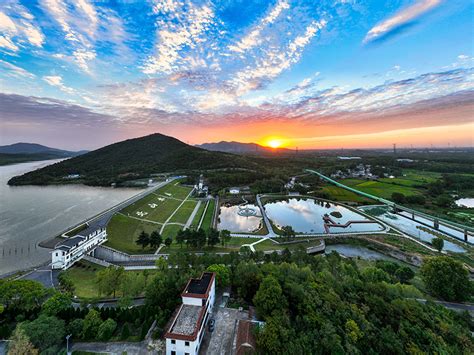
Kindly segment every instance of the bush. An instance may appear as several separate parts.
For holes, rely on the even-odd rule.
[[[410,204],[414,204],[423,205],[426,203],[425,198],[421,195],[410,195],[406,197],[406,202]]]
[[[393,192],[391,196],[392,201],[399,204],[404,204],[402,203],[406,202],[405,197],[405,195],[401,193],[397,192]]]
[[[122,329],[121,336],[121,340],[127,340],[130,336],[130,332],[129,328],[127,324],[125,324]]]
[[[69,334],[72,334],[72,337],[75,338],[80,338],[83,328],[84,320],[79,318],[73,320],[68,324],[67,329]]]
[[[102,323],[99,327],[98,332],[98,338],[101,340],[105,341],[109,340],[112,336],[117,326],[117,324],[113,319],[109,318],[107,320]]]

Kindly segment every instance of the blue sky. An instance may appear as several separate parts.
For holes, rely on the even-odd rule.
[[[380,146],[384,138],[399,139],[401,145],[425,132],[431,143],[473,145],[473,3],[469,1],[416,0],[254,1],[177,1],[3,0],[0,5],[0,92],[1,144],[24,140],[70,148],[92,148],[123,139],[156,132],[171,134],[191,143],[222,140],[261,141],[269,136],[281,136],[288,144],[310,147],[357,146]],[[435,137],[439,130],[452,133],[452,137]],[[429,144],[427,140],[420,140],[419,145]]]

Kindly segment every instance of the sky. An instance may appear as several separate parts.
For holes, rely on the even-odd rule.
[[[0,0],[0,143],[33,142],[65,149],[94,149],[114,142],[155,133],[169,134],[190,144],[227,140],[277,144],[292,148],[358,148],[428,146],[472,146],[474,139],[474,19],[474,2],[467,0],[335,0],[330,1],[254,0],[175,1],[169,0],[100,0]]]

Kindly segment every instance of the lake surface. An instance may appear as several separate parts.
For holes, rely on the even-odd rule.
[[[434,232],[434,233],[442,231],[441,228],[437,231],[421,223],[416,220],[412,220],[404,211],[399,214],[388,212],[386,208],[378,206],[376,207],[360,207],[362,209],[370,214],[371,209],[377,211],[374,215],[388,224],[413,237],[425,242],[430,243],[436,236],[424,230],[419,228],[428,229]],[[460,253],[466,252],[466,250],[460,246],[448,240],[444,239],[444,246],[443,250]],[[423,223],[433,223],[428,220],[423,219]],[[383,214],[379,212],[383,210]]]
[[[361,259],[370,260],[388,260],[392,261],[396,259],[385,255],[379,252],[371,250],[365,247],[343,244],[338,244],[334,245],[327,245],[325,251],[326,254],[330,254],[333,250],[344,256],[352,258],[356,257],[360,257]]]
[[[455,203],[457,206],[462,207],[470,208],[474,208],[474,198],[461,198],[457,200],[456,199]]]
[[[81,185],[47,186],[8,186],[7,181],[12,177],[58,162],[58,160],[50,160],[0,166],[0,275],[14,271],[36,266],[50,259],[50,250],[40,247],[38,243],[55,236],[67,228],[99,213],[104,210],[113,206],[142,191],[138,189],[119,189],[90,187]]]
[[[250,233],[258,230],[262,223],[262,219],[260,210],[257,205],[250,204],[246,204],[248,205],[243,205],[226,207],[224,206],[220,208],[219,220],[217,225],[218,230],[228,230],[234,233]],[[254,216],[245,216],[239,215],[239,211],[245,208],[250,208],[258,213]]]
[[[371,220],[364,216],[352,210],[340,205],[332,203],[328,203],[315,199],[291,198],[287,200],[267,203],[264,207],[268,218],[272,220],[274,224],[281,228],[288,225],[292,226],[296,233],[317,234],[326,233],[324,226],[323,216],[327,213],[335,223],[343,225],[350,221],[365,221],[370,222]],[[384,229],[380,223],[369,223],[351,224],[344,228],[340,227],[329,227],[330,233],[340,233],[359,232],[380,231]],[[338,218],[330,214],[338,211],[342,216]]]

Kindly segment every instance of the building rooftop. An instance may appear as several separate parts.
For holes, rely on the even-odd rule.
[[[78,236],[70,237],[72,238],[68,238],[61,242],[57,248],[60,248],[61,246],[65,246],[70,248],[75,246],[76,245],[80,242],[84,240],[85,238],[82,236],[76,235]]]
[[[106,224],[104,221],[98,221],[91,224],[89,226],[84,229],[78,232],[77,235],[86,237],[88,236],[97,230],[102,229],[100,228],[105,228]]]
[[[200,322],[199,321],[202,315],[203,307],[199,306],[183,304],[180,309],[171,328],[168,333],[189,336],[191,336],[195,334]]]
[[[204,272],[201,277],[202,278],[196,279],[190,279],[182,295],[186,297],[186,294],[207,295],[208,291],[211,283],[214,277],[214,274],[210,272]]]

